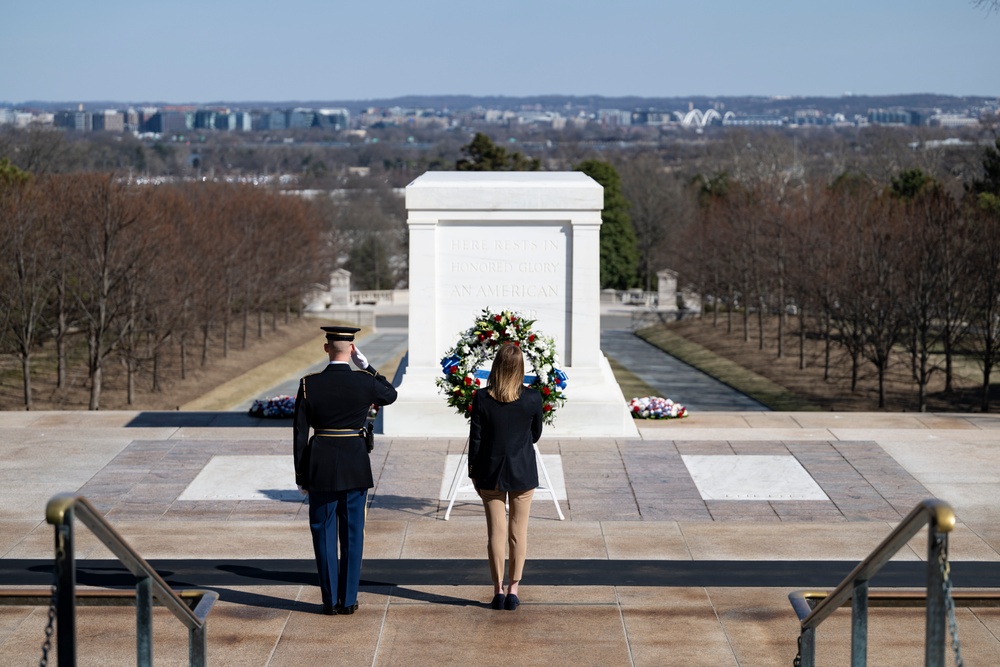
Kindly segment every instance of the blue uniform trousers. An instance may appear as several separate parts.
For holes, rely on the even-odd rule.
[[[357,602],[363,550],[365,512],[367,488],[336,492],[309,492],[309,519],[318,571],[323,604],[328,607],[338,603],[349,607]],[[339,560],[338,555],[338,537],[339,541]]]

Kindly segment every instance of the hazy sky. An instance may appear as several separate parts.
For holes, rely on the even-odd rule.
[[[271,0],[67,1],[4,0],[0,16],[0,101],[148,101],[185,102],[379,99],[411,94],[527,95],[547,94],[666,97],[700,95],[813,95],[929,93],[1000,96],[1000,15],[975,8],[969,0],[713,0],[504,0],[498,3],[475,0]]]

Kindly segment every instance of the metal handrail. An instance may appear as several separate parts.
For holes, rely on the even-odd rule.
[[[189,664],[193,667],[205,667],[207,648],[205,631],[208,614],[219,595],[213,591],[199,591],[201,595],[192,609],[118,533],[84,497],[69,492],[52,496],[46,507],[46,521],[55,527],[56,571],[56,618],[58,631],[57,642],[60,667],[76,664],[75,604],[76,600],[75,561],[73,554],[73,520],[75,515],[109,549],[136,578],[137,657],[139,666],[152,665],[152,607],[154,598],[173,613],[189,630]]]
[[[948,534],[955,528],[956,520],[954,512],[950,505],[938,499],[929,499],[918,504],[876,549],[851,572],[832,593],[822,599],[813,607],[809,605],[808,598],[815,598],[819,595],[806,596],[801,592],[790,594],[790,601],[801,622],[799,639],[801,667],[815,667],[815,632],[818,626],[836,610],[850,600],[852,607],[852,667],[863,667],[867,661],[867,634],[868,582],[881,568],[925,526],[929,525],[928,544],[928,562],[925,664],[928,667],[944,666],[944,630],[945,606],[942,571],[939,559],[947,557]]]

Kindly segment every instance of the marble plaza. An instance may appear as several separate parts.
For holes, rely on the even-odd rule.
[[[512,665],[788,665],[795,653],[797,624],[786,596],[820,578],[831,587],[880,542],[914,503],[933,495],[954,504],[960,523],[950,542],[955,586],[976,586],[976,580],[962,580],[962,566],[1000,564],[1000,447],[1000,417],[988,415],[857,414],[720,412],[695,414],[680,422],[639,423],[639,438],[543,438],[539,445],[567,520],[561,522],[547,497],[534,502],[521,610],[507,614],[489,610],[482,509],[468,495],[459,497],[446,523],[444,491],[465,439],[379,436],[373,455],[377,484],[371,496],[360,611],[350,619],[317,615],[318,591],[310,582],[311,555],[304,502],[286,478],[290,429],[233,413],[0,413],[0,565],[5,585],[41,585],[36,567],[52,558],[52,529],[43,521],[44,504],[53,493],[76,490],[90,499],[134,547],[177,586],[210,586],[222,596],[208,624],[210,665],[300,665],[304,664],[437,665],[495,664],[515,636],[531,645]],[[80,665],[124,664],[134,659],[134,628],[130,610],[85,608],[79,617]],[[872,610],[870,665],[919,665],[922,611]],[[36,663],[45,622],[44,608],[0,607],[0,666]],[[991,664],[1000,652],[1000,614],[990,609],[957,610],[966,664]],[[184,664],[187,643],[180,625],[156,610],[156,664]],[[850,619],[845,611],[819,632],[820,664],[843,664],[849,649]],[[83,578],[97,576],[110,554],[82,528],[76,546]],[[892,561],[900,567],[923,560],[926,544],[916,539]]]

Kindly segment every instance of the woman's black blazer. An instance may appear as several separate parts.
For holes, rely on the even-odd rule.
[[[487,390],[477,391],[473,398],[471,416],[469,446],[469,475],[480,489],[514,491],[533,489],[538,486],[538,476],[533,444],[541,437],[543,420],[542,397],[539,392],[526,388],[518,399],[509,403],[502,403],[494,399]]]

